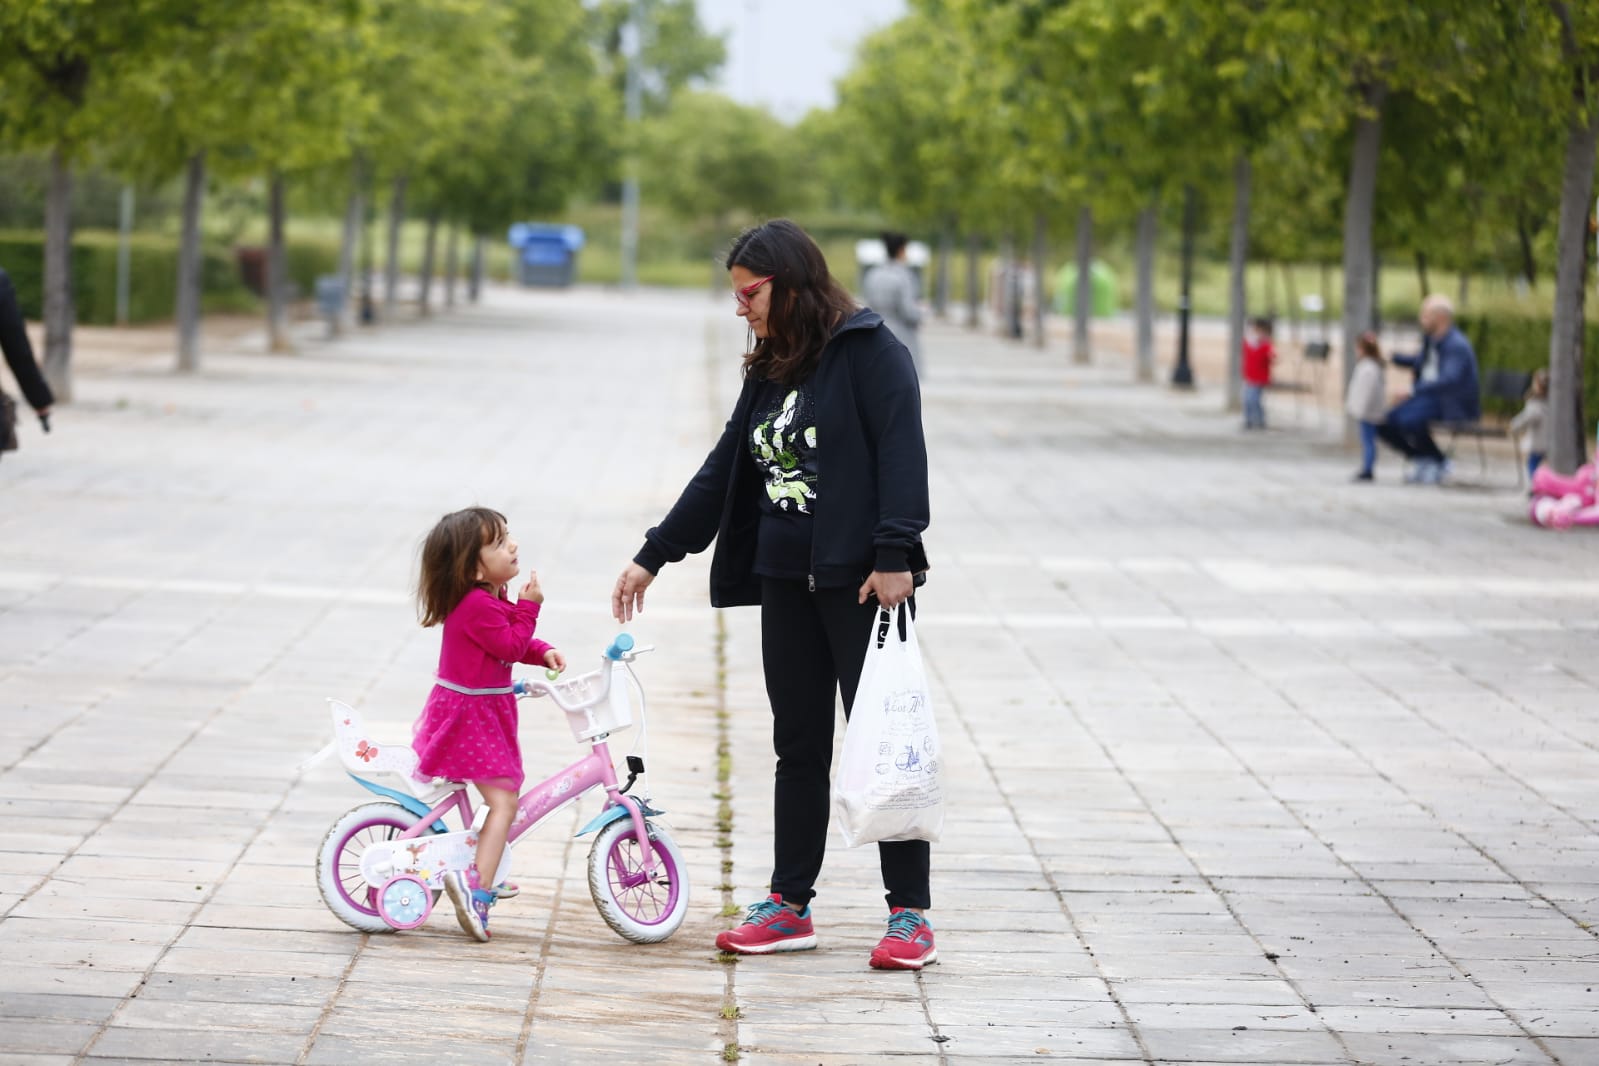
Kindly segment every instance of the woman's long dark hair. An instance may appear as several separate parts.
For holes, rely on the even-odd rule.
[[[857,309],[849,292],[830,274],[826,260],[816,243],[800,226],[786,219],[776,219],[746,230],[734,242],[727,257],[725,268],[742,267],[759,277],[770,276],[770,308],[766,317],[767,337],[758,339],[743,361],[746,376],[753,374],[788,385],[798,384],[811,373],[834,330]]]

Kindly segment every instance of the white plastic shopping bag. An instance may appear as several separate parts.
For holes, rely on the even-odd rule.
[[[841,762],[834,782],[833,795],[837,823],[848,847],[884,840],[939,840],[944,814],[939,745],[928,685],[914,628],[905,606],[899,607],[897,623],[893,612],[882,608],[869,636],[866,656],[844,740]]]

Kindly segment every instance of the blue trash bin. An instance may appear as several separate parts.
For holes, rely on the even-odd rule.
[[[577,257],[586,240],[581,227],[569,225],[534,223],[516,223],[509,228],[508,241],[517,254],[518,278],[523,286],[554,287],[570,286],[575,280]]]

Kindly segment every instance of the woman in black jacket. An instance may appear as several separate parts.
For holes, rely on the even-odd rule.
[[[711,567],[711,599],[714,606],[761,605],[763,670],[773,715],[775,774],[775,859],[769,898],[751,907],[743,925],[718,935],[717,947],[746,955],[801,950],[816,946],[809,905],[825,852],[836,690],[851,707],[878,604],[892,608],[911,600],[918,577],[928,567],[920,538],[929,520],[927,468],[917,379],[910,354],[873,311],[861,309],[831,275],[820,249],[801,228],[785,219],[746,230],[735,242],[726,261],[737,307],[755,341],[744,361],[744,385],[722,435],[667,516],[646,534],[645,544],[622,573],[613,592],[613,614],[623,623],[642,609],[645,591],[663,565],[716,544]],[[936,959],[932,929],[923,913],[930,907],[928,842],[898,841],[878,845],[890,912],[888,932],[869,958],[875,969],[918,969]]]

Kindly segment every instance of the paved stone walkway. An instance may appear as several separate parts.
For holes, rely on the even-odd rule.
[[[770,756],[754,612],[708,609],[704,557],[666,571],[634,633],[660,650],[639,665],[650,694],[652,789],[689,861],[694,903],[685,927],[663,946],[628,946],[602,925],[586,894],[586,842],[569,839],[596,804],[563,814],[517,849],[522,898],[498,907],[491,944],[467,941],[445,909],[414,933],[363,936],[338,923],[317,897],[312,859],[330,822],[368,797],[328,762],[296,778],[293,767],[328,738],[325,696],[345,698],[401,741],[432,677],[438,633],[417,628],[407,596],[418,540],[441,511],[477,501],[504,509],[549,594],[542,631],[582,665],[615,633],[605,603],[616,572],[695,467],[732,402],[741,337],[729,308],[702,296],[492,293],[484,306],[265,357],[245,337],[180,379],[160,352],[90,363],[48,440],[26,425],[23,446],[0,469],[0,1062],[587,1063],[611,1053],[661,1062],[929,1066],[1034,1062],[1333,1064],[1599,1063],[1599,790],[1594,542],[1529,528],[1506,467],[1475,488],[1405,488],[1387,457],[1376,485],[1348,484],[1352,460],[1313,419],[1246,438],[1210,392],[1135,386],[1120,355],[1092,367],[952,328],[930,329],[925,400],[935,511],[922,620],[957,805],[933,857],[941,963],[918,976],[867,971],[883,912],[872,849],[832,851],[816,902],[820,951],[727,964],[709,946],[728,906],[760,897],[769,865]],[[531,777],[575,757],[567,729],[539,704],[523,704]]]

